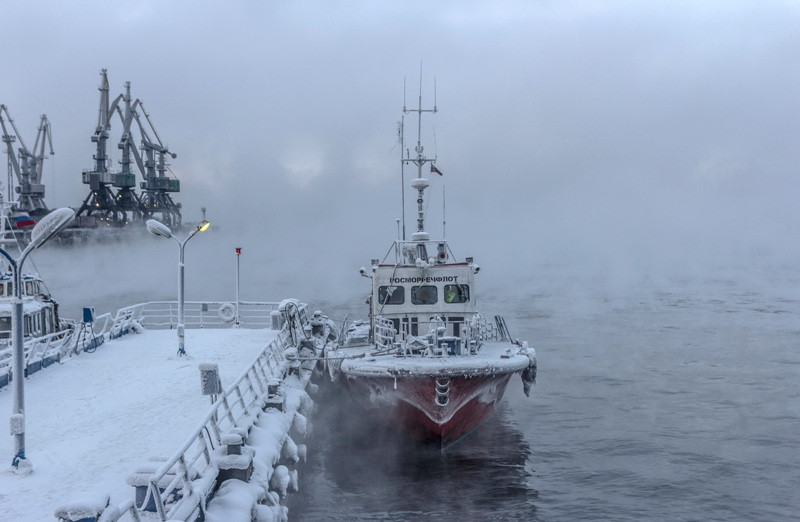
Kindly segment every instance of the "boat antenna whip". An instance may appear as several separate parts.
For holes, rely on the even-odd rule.
[[[418,102],[418,107],[415,109],[408,109],[405,104],[405,79],[404,82],[404,104],[403,111],[404,115],[410,113],[417,113],[418,124],[417,143],[415,148],[416,158],[411,158],[409,153],[405,158],[401,159],[401,164],[412,163],[417,166],[417,179],[424,179],[422,168],[426,163],[433,163],[436,158],[427,158],[424,154],[424,148],[421,143],[421,126],[422,114],[426,112],[435,113],[439,111],[435,102],[432,109],[422,109],[422,64],[420,64],[420,76]],[[422,204],[422,198],[424,189],[427,185],[424,187],[417,186],[418,192],[418,232],[424,231],[424,214]],[[434,99],[436,98],[435,89],[436,83],[434,78]],[[404,221],[404,231],[405,229],[405,219]]]

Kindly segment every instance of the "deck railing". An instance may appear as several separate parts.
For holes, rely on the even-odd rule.
[[[375,316],[374,339],[377,346],[386,349],[397,343],[402,345],[409,342],[422,340],[435,345],[442,327],[451,329],[453,334],[461,339],[465,346],[472,346],[477,343],[475,349],[479,349],[479,344],[484,341],[496,341],[511,340],[504,318],[498,315],[494,317],[493,321],[477,313],[469,320],[445,320],[436,316],[427,323],[420,324],[418,335],[409,335],[406,331],[402,330],[398,333],[393,322],[381,316]],[[403,323],[404,327],[410,323]]]
[[[223,328],[232,327],[235,323],[223,320],[220,310],[223,306],[230,307],[231,303],[219,301],[190,301],[185,303],[185,328]],[[130,308],[142,307],[139,313],[141,323],[150,329],[167,328],[175,328],[178,323],[178,303],[174,301],[158,301],[136,305]],[[241,301],[239,308],[239,326],[247,328],[268,328],[271,324],[271,312],[278,309],[279,303],[275,302],[259,302]]]

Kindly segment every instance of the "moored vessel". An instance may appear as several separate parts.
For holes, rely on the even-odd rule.
[[[425,228],[425,192],[431,181],[423,176],[423,167],[429,166],[432,173],[441,174],[432,158],[425,157],[418,133],[415,158],[408,152],[401,159],[402,165],[415,165],[418,175],[410,184],[416,192],[417,212],[417,230],[406,240],[404,218],[403,231],[383,259],[373,259],[369,268],[360,268],[361,275],[371,280],[369,321],[356,321],[346,327],[335,349],[325,354],[332,379],[345,382],[355,400],[384,422],[399,426],[418,439],[438,443],[443,447],[456,441],[480,425],[492,412],[501,399],[512,376],[520,373],[527,396],[536,376],[536,353],[525,341],[513,340],[502,316],[485,317],[477,310],[475,280],[480,268],[470,256],[460,261],[454,257],[446,239],[432,240]],[[418,109],[404,109],[404,113],[416,112],[420,130],[422,114],[438,109],[422,109],[421,92]]]

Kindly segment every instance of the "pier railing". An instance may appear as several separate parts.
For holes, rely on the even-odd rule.
[[[283,355],[284,340],[280,337],[268,345],[236,382],[225,391],[214,403],[206,416],[182,447],[158,468],[149,478],[146,495],[140,507],[154,501],[157,514],[160,520],[193,520],[204,515],[207,502],[219,473],[211,453],[221,445],[222,435],[236,430],[248,431],[261,411],[263,399],[267,392],[268,381],[275,378],[282,378],[286,370],[286,361]]]
[[[216,301],[190,301],[185,303],[185,328],[226,328],[231,327],[235,324],[235,320],[227,320],[230,314],[235,315],[235,306],[228,302]],[[136,309],[139,322],[150,329],[173,328],[177,326],[179,317],[177,301],[157,301],[135,305],[129,308]],[[279,303],[275,302],[259,302],[241,301],[239,308],[239,326],[246,328],[268,328],[271,324],[271,312],[278,309]]]

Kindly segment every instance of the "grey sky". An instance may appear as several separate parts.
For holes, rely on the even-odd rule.
[[[4,8],[0,26],[6,43],[0,78],[0,101],[8,106],[26,140],[31,141],[41,112],[52,121],[55,155],[46,166],[47,204],[78,207],[87,191],[79,172],[91,166],[100,69],[107,67],[113,94],[131,80],[133,96],[143,99],[163,140],[179,155],[171,167],[182,181],[185,220],[197,220],[202,204],[233,242],[258,243],[267,251],[292,246],[294,255],[322,254],[338,271],[352,269],[383,253],[393,237],[399,211],[399,166],[394,127],[401,114],[404,76],[408,81],[407,103],[414,105],[421,60],[426,104],[432,103],[433,75],[439,84],[435,147],[444,176],[434,180],[429,223],[434,236],[441,231],[441,184],[447,184],[448,233],[458,256],[471,255],[515,267],[573,257],[621,269],[642,263],[683,262],[693,257],[764,255],[773,252],[797,254],[793,232],[798,226],[800,143],[800,3],[771,1],[637,2],[216,2],[203,1],[83,2],[14,2]],[[433,151],[432,127],[424,126],[423,141]],[[253,233],[254,225],[267,223],[266,231]]]

